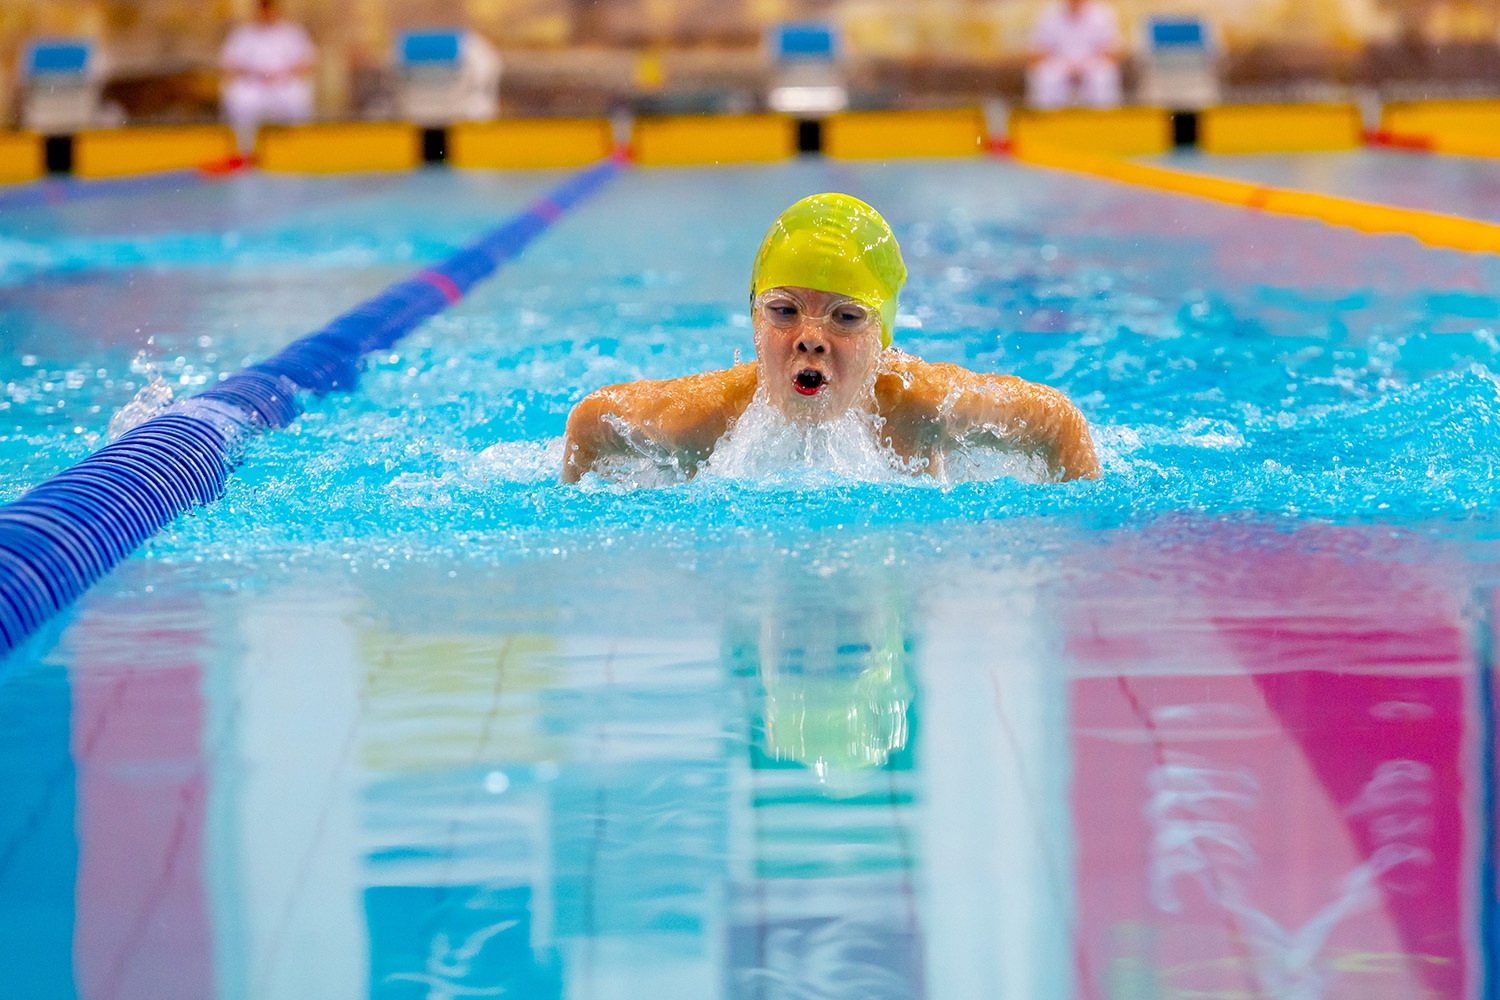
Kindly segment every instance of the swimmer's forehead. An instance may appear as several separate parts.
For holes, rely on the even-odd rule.
[[[762,298],[778,295],[801,300],[817,296],[829,296],[834,304],[852,304],[867,308],[874,307],[857,297],[843,292],[792,285],[782,285],[765,289],[760,294]]]

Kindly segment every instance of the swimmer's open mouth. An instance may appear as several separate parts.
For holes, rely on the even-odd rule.
[[[816,394],[822,385],[826,384],[827,380],[823,373],[809,368],[798,372],[794,379],[795,388],[800,394],[809,396]]]

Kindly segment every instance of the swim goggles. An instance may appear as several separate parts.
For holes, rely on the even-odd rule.
[[[819,322],[828,330],[836,333],[854,335],[879,325],[880,317],[877,312],[858,300],[850,297],[839,297],[820,313],[812,313],[800,297],[783,289],[775,288],[760,294],[753,301],[753,308],[758,310],[773,327],[787,331],[808,320]]]

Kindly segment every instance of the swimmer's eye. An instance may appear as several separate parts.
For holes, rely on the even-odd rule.
[[[801,315],[801,310],[797,304],[784,299],[776,299],[761,302],[761,308],[768,319],[775,325],[779,327],[788,328],[796,325]]]
[[[872,321],[872,313],[862,305],[853,302],[836,305],[830,312],[819,317],[830,328],[841,333],[861,333]],[[769,321],[780,328],[790,328],[797,325],[807,313],[799,302],[782,298],[761,299],[756,304]]]
[[[856,331],[862,328],[869,322],[870,316],[868,312],[858,307],[845,307],[836,309],[832,315],[833,324],[842,330]]]

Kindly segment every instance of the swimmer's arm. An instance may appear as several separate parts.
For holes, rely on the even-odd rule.
[[[1012,376],[978,374],[953,366],[936,366],[932,368],[952,368],[949,392],[941,405],[948,434],[956,441],[968,441],[1013,449],[1042,458],[1054,480],[1097,479],[1101,470],[1086,420],[1076,406],[1059,390]]]
[[[642,456],[664,465],[675,465],[691,477],[712,452],[714,446],[748,404],[755,387],[755,366],[747,362],[730,369],[666,380],[648,380],[611,386],[592,392],[575,406],[567,421],[561,480],[572,484],[610,458]]]

